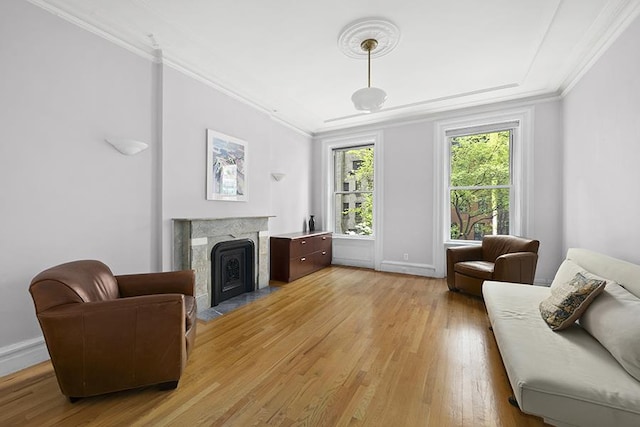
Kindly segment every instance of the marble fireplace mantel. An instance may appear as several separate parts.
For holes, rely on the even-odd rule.
[[[175,269],[194,269],[196,278],[196,297],[199,310],[204,310],[210,307],[213,293],[211,288],[212,284],[211,273],[211,253],[214,246],[219,242],[242,239],[249,239],[253,241],[255,248],[255,277],[256,289],[263,288],[269,286],[268,219],[273,216],[258,216],[254,217],[204,218],[173,218],[173,248],[173,264]]]

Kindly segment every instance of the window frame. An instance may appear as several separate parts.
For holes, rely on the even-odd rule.
[[[372,132],[325,139],[322,140],[323,153],[322,157],[323,183],[323,210],[326,219],[325,228],[334,233],[334,239],[370,240],[375,241],[375,250],[374,263],[377,267],[381,261],[382,247],[382,204],[383,190],[382,186],[383,178],[383,169],[382,165],[383,149],[382,132]],[[373,235],[351,235],[335,233],[334,200],[334,163],[332,153],[334,149],[364,146],[372,145],[374,150],[374,179],[373,200]]]
[[[375,144],[359,144],[357,145],[350,145],[338,147],[333,147],[331,150],[331,160],[333,164],[331,171],[331,175],[333,179],[333,183],[332,204],[336,210],[335,201],[337,195],[347,195],[370,194],[374,196],[376,185],[375,179],[376,161]],[[354,181],[353,190],[348,182],[343,182],[343,189],[338,189],[338,182],[335,181],[335,154],[339,151],[345,152],[354,149],[358,149],[362,148],[370,148],[374,153],[374,185],[373,190],[364,190],[358,189]],[[354,235],[342,233],[337,233],[335,229],[335,224],[337,219],[334,215],[331,225],[333,229],[332,231],[336,236],[353,237],[359,237],[364,238],[371,237],[375,237],[375,214],[373,220],[373,227],[371,235]],[[344,190],[344,184],[347,184],[348,190]],[[372,205],[375,212],[375,198]],[[359,205],[356,201],[355,206]],[[344,210],[344,201],[343,204],[343,212]]]
[[[511,197],[510,216],[510,235],[533,235],[533,140],[534,106],[521,108],[482,113],[434,122],[434,214],[433,246],[436,277],[445,277],[445,253],[447,247],[475,244],[479,245],[481,241],[455,240],[450,239],[450,198],[449,188],[450,166],[449,135],[454,131],[473,128],[483,130],[495,125],[517,122],[519,126],[514,130],[511,154],[511,171],[514,193]]]
[[[514,148],[520,124],[515,122],[502,123],[497,123],[474,128],[449,129],[445,134],[447,141],[447,164],[446,177],[445,181],[447,186],[444,203],[449,207],[449,213],[448,217],[443,219],[448,223],[450,231],[451,223],[451,192],[455,190],[509,189],[509,231],[513,236],[512,224],[520,223],[515,217],[514,209],[511,208],[516,205],[520,191],[514,187]],[[509,131],[509,184],[469,186],[451,186],[451,166],[452,148],[451,139],[456,137],[478,135],[500,132]],[[478,240],[460,239],[452,239],[449,231],[445,240],[445,244],[454,245],[459,243],[470,244],[479,242]],[[446,134],[451,131],[452,134]],[[474,227],[479,224],[474,224]]]

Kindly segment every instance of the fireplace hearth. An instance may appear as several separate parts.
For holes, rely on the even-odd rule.
[[[246,292],[251,292],[255,290],[254,271],[254,253],[255,247],[253,242],[248,239],[241,239],[239,240],[224,241],[215,245],[211,254],[211,279],[213,294],[211,306],[216,306],[221,302]]]

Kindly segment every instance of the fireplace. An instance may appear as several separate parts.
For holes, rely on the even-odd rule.
[[[248,239],[225,241],[216,244],[213,249],[211,255],[211,280],[213,293],[211,305],[216,306],[221,302],[246,292],[251,292],[255,290],[254,271],[254,243]]]
[[[209,218],[173,218],[173,269],[179,270],[186,269],[191,269],[195,271],[197,305],[199,310],[204,310],[220,302],[215,294],[213,271],[216,258],[212,258],[214,247],[223,242],[236,242],[249,240],[253,245],[251,250],[245,249],[244,256],[248,259],[250,251],[253,266],[251,271],[235,270],[235,260],[230,267],[230,274],[235,275],[234,271],[239,271],[252,279],[250,286],[245,284],[245,289],[251,286],[253,291],[269,286],[269,251],[268,216],[259,217]]]

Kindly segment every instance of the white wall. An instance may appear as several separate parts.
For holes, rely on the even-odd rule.
[[[12,357],[9,351],[17,344],[41,335],[28,289],[32,276],[49,266],[76,259],[96,258],[104,261],[118,274],[150,269],[151,158],[154,147],[134,157],[123,156],[103,140],[108,136],[128,137],[150,142],[152,130],[151,115],[151,63],[27,3],[16,0],[3,0],[0,4],[0,153],[0,227],[0,359]]]
[[[275,172],[281,172],[287,174],[280,182],[276,182],[269,175],[270,189],[270,212],[276,217],[269,220],[270,234],[288,233],[294,231],[303,230],[307,223],[310,215],[317,214],[311,207],[312,190],[311,183],[311,166],[312,160],[311,153],[312,143],[310,138],[301,136],[286,128],[271,122],[270,143],[271,147],[268,173]]]
[[[276,122],[267,115],[169,67],[163,67],[163,232],[164,248],[163,265],[165,269],[171,268],[172,218],[204,218],[275,215],[270,221],[269,230],[271,234],[299,231],[310,211],[309,182],[310,153],[311,139]],[[206,129],[212,129],[248,142],[248,198],[247,202],[210,201],[205,198],[206,148]],[[281,182],[274,181],[270,175],[277,170],[287,174]]]
[[[388,128],[384,130],[385,149],[383,162],[384,170],[383,262],[395,262],[404,263],[403,254],[408,253],[408,264],[421,264],[432,268],[434,264],[433,244],[434,204],[433,166],[434,162],[434,147],[433,138],[434,128],[433,119],[423,122]]]
[[[563,207],[562,192],[562,144],[563,118],[562,114],[561,101],[554,101],[545,103],[536,104],[534,112],[535,119],[534,130],[534,142],[533,146],[534,156],[533,211],[532,236],[540,240],[539,259],[536,274],[536,282],[543,283],[550,283],[564,257],[564,252],[562,248],[562,211]]]
[[[634,262],[640,262],[640,253],[638,246],[640,235],[637,219],[640,208],[640,161],[640,17],[636,19],[601,57],[564,99],[564,136],[565,148],[563,168],[564,174],[564,250],[570,247],[582,247]]]
[[[2,229],[0,249],[0,375],[48,358],[28,289],[31,279],[42,269],[71,260],[92,258],[102,260],[117,274],[141,272],[171,268],[171,218],[276,215],[270,222],[270,233],[298,231],[309,214],[310,162],[310,138],[290,129],[266,115],[168,67],[157,65],[22,0],[1,0],[0,5],[0,143],[0,222]],[[206,129],[211,128],[250,142],[249,201],[236,203],[205,201]],[[121,154],[103,140],[106,136],[132,138],[148,142],[151,148],[131,158]],[[274,182],[269,175],[275,168],[288,174],[282,182]],[[159,127],[165,134],[161,140]]]
[[[434,122],[454,117],[462,117],[488,111],[497,112],[518,106],[532,105],[534,109],[533,138],[533,178],[532,225],[529,237],[541,240],[540,256],[535,281],[543,283],[550,282],[562,258],[562,170],[562,113],[560,100],[552,100],[527,103],[505,103],[444,113],[406,124],[390,124],[380,127],[371,127],[366,130],[383,130],[384,154],[382,165],[384,169],[383,213],[383,251],[382,269],[401,272],[405,271],[428,275],[434,274],[437,258],[435,251],[445,249],[434,248],[434,226],[436,212],[434,186],[435,177],[434,164],[435,147],[434,142]],[[317,196],[322,190],[322,184],[319,179],[320,151],[316,146],[314,161],[314,206],[320,206],[322,202]],[[317,146],[322,138],[334,138],[347,135],[355,131],[343,131],[318,136]],[[410,259],[406,262],[403,257],[406,252]]]

